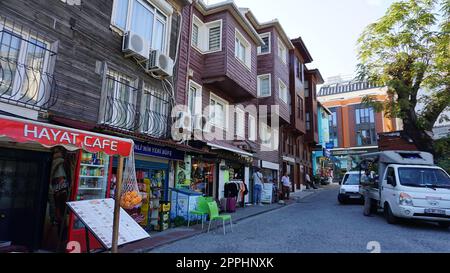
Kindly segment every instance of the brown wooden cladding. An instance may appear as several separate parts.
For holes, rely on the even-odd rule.
[[[291,106],[292,112],[291,119],[291,123],[292,127],[299,131],[302,135],[306,133],[305,116],[305,104],[304,89],[303,84],[300,79],[296,76],[296,72],[295,59],[297,58],[302,61],[301,57],[296,49],[290,51],[289,57],[290,61],[290,70],[289,74],[290,82]],[[303,111],[300,115],[299,111],[299,103],[302,103],[303,105],[300,109],[303,109]],[[299,102],[298,98],[302,98]]]
[[[44,34],[54,42],[58,41],[57,56],[54,73],[58,86],[58,99],[56,103],[49,111],[53,115],[70,118],[91,123],[97,123],[102,85],[102,75],[96,72],[96,62],[106,62],[109,68],[114,69],[131,77],[154,81],[151,77],[144,72],[133,60],[125,58],[122,52],[122,36],[114,32],[110,28],[113,1],[107,0],[96,0],[82,1],[81,6],[70,6],[58,0],[1,0],[0,5],[0,13],[32,29]],[[176,41],[171,40],[170,52],[174,52],[173,48],[176,47]],[[69,21],[74,19],[75,25],[72,30]],[[177,18],[172,23],[176,25]]]
[[[356,124],[355,109],[356,109],[355,105],[349,105],[348,108],[348,118],[347,116],[348,122],[348,128],[349,142],[351,147],[353,147],[357,146],[356,131]]]
[[[280,99],[279,92],[279,79],[286,85],[289,94],[290,87],[289,68],[289,57],[286,55],[287,64],[283,63],[278,55],[278,44],[279,34],[273,26],[265,29],[258,30],[258,34],[270,33],[271,45],[271,52],[267,54],[258,55],[258,63],[257,61],[258,69],[258,75],[271,74],[271,96],[267,98],[260,98],[260,103],[270,105],[280,105],[280,112],[281,122],[286,123],[291,123],[289,105]]]

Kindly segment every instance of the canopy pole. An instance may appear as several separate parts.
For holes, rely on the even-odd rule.
[[[113,228],[112,247],[111,252],[113,253],[117,253],[118,251],[118,239],[119,227],[120,205],[120,201],[123,175],[124,157],[120,155],[119,160],[117,175],[117,179],[115,191],[115,205],[114,209]]]

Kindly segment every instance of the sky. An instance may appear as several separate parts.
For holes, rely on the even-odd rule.
[[[340,75],[354,75],[357,62],[356,44],[359,36],[367,25],[374,22],[384,14],[394,0],[234,0],[239,7],[250,8],[260,23],[274,19],[278,19],[289,37],[294,38],[301,36],[311,54],[314,61],[306,66],[311,69],[318,68],[325,80],[329,77]],[[214,4],[222,0],[204,0],[205,3]]]

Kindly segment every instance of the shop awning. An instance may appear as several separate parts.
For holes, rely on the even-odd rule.
[[[238,154],[250,157],[253,157],[253,154],[251,153],[246,152],[230,144],[224,143],[226,142],[216,143],[208,142],[207,145],[211,147],[213,149],[220,149],[230,151],[235,153]]]
[[[68,150],[75,150],[82,149],[91,152],[103,152],[111,156],[115,155],[128,157],[133,150],[133,140],[127,139],[85,131],[44,123],[18,118],[8,116],[0,115],[0,140],[12,141],[22,143],[37,143],[43,146],[48,147],[62,146]]]

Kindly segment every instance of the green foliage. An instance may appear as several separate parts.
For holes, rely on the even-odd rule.
[[[435,156],[435,160],[436,160],[438,165],[444,169],[450,174],[450,137],[446,138],[445,138],[434,141],[434,147],[436,152]]]
[[[450,108],[450,0],[403,0],[392,4],[384,16],[374,23],[370,24],[363,32],[358,41],[359,58],[358,73],[359,80],[367,80],[387,87],[392,101],[376,102],[373,97],[364,97],[364,102],[374,107],[374,110],[379,112],[384,111],[387,117],[397,117],[402,119],[408,130],[430,131],[437,119],[444,110]],[[425,107],[419,112],[415,111],[418,102],[424,103]],[[423,90],[427,93],[420,97],[418,95],[419,90]],[[416,134],[422,136],[427,134]]]

